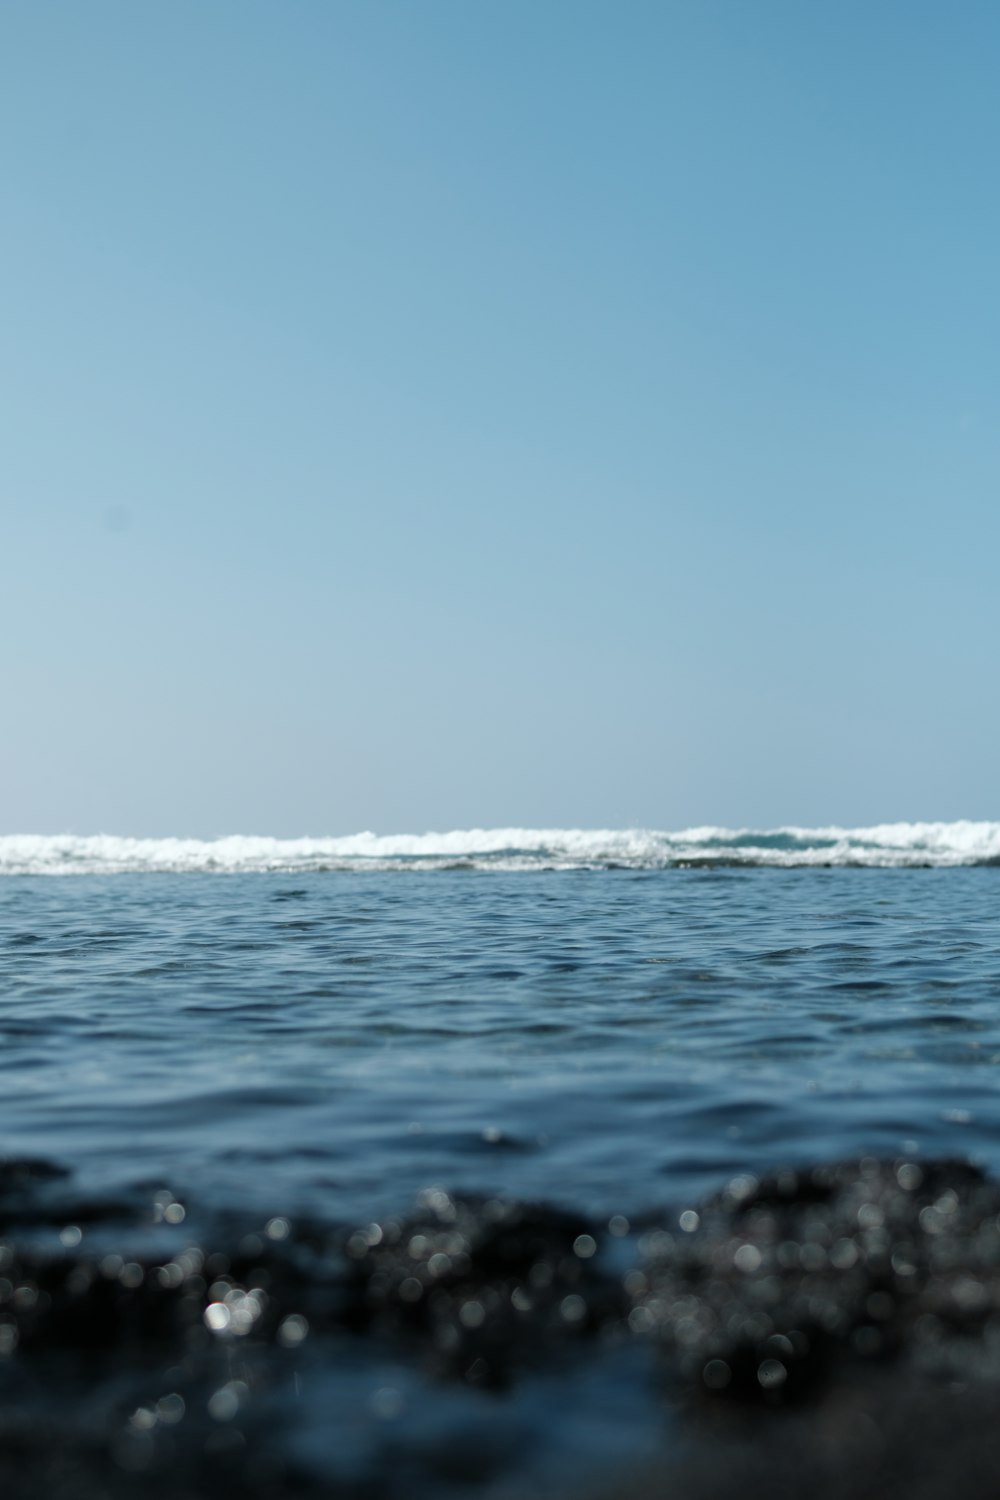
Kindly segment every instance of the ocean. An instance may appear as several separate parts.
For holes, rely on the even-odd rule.
[[[926,1242],[970,1286],[963,1337],[988,1350],[996,1318],[989,1266],[1000,1203],[1000,823],[884,825],[882,828],[681,833],[497,830],[416,837],[165,839],[0,837],[0,1476],[8,1493],[513,1497],[675,1492],[666,1477],[687,1462],[689,1494],[726,1492],[722,1471],[698,1468],[700,1451],[733,1454],[747,1441],[700,1407],[714,1379],[735,1391],[749,1323],[706,1312],[734,1264],[741,1297],[752,1286],[763,1317],[748,1387],[768,1425],[799,1368],[816,1372],[778,1316],[781,1244],[814,1242],[822,1258],[793,1260],[825,1350],[840,1337],[806,1273],[874,1276],[833,1368],[844,1389],[869,1381],[891,1354],[908,1379],[954,1352],[929,1332],[929,1299],[943,1272],[921,1240],[977,1211],[978,1271],[963,1260],[969,1227]],[[782,1213],[862,1191],[850,1231],[806,1228],[773,1249],[761,1206],[752,1236],[732,1227],[744,1205],[782,1198]],[[912,1200],[916,1226],[880,1242]]]

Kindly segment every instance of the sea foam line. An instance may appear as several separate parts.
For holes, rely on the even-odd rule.
[[[620,867],[654,869],[711,864],[789,867],[812,866],[954,866],[1000,863],[1000,822],[959,821],[884,824],[861,828],[786,826],[766,831],[703,826],[672,832],[640,829],[612,830],[502,828],[390,835],[363,832],[347,836],[285,839],[262,836],[234,835],[212,839],[134,838],[111,835],[0,835],[0,875],[312,871],[327,870],[424,870],[461,867],[498,870],[525,870]]]

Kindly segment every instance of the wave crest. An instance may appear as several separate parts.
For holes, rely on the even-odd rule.
[[[519,870],[624,868],[649,870],[708,865],[799,867],[822,866],[912,867],[1000,864],[1000,822],[959,821],[948,823],[894,823],[854,829],[784,827],[771,830],[734,829],[706,826],[671,832],[651,830],[479,829],[412,835],[378,835],[368,831],[344,837],[283,839],[260,836],[235,835],[208,840],[179,838],[133,838],[108,835],[0,835],[0,875],[232,872],[236,873],[341,870],[425,870],[461,867],[511,871]]]

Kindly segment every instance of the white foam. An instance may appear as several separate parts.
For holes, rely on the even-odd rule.
[[[894,823],[854,829],[784,827],[771,830],[734,829],[706,826],[671,832],[639,829],[609,830],[499,828],[416,834],[380,835],[368,831],[341,837],[282,839],[263,836],[236,835],[209,840],[177,838],[142,839],[108,835],[0,835],[0,874],[108,874],[138,872],[215,872],[232,873],[368,869],[430,869],[462,865],[486,869],[515,870],[597,868],[615,865],[644,870],[713,862],[786,867],[828,865],[899,866],[955,866],[1000,861],[1000,823],[961,821],[948,823]]]

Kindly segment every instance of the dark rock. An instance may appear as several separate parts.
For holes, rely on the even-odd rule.
[[[439,1188],[423,1193],[416,1216],[371,1226],[348,1235],[343,1248],[352,1265],[345,1314],[351,1326],[421,1335],[437,1367],[476,1383],[503,1384],[518,1365],[536,1359],[541,1348],[592,1332],[625,1310],[617,1284],[597,1267],[598,1237],[585,1219],[549,1207],[507,1200],[454,1198]]]
[[[598,1361],[607,1339],[652,1339],[671,1392],[723,1399],[683,1402],[687,1456],[670,1483],[646,1472],[641,1481],[651,1495],[748,1493],[797,1494],[815,1451],[842,1487],[808,1481],[815,1493],[899,1494],[946,1492],[942,1464],[910,1462],[908,1417],[940,1439],[941,1391],[963,1426],[966,1459],[993,1477],[997,1447],[986,1415],[1000,1385],[1000,1188],[966,1163],[863,1160],[732,1180],[722,1191],[668,1219],[642,1221],[636,1267],[613,1275],[605,1261],[626,1258],[632,1245],[625,1220],[612,1221],[614,1255],[587,1219],[546,1205],[427,1191],[411,1214],[354,1229],[275,1218],[255,1227],[216,1216],[191,1237],[196,1215],[149,1186],[129,1205],[71,1200],[62,1171],[40,1162],[0,1163],[0,1491],[14,1500],[43,1493],[53,1500],[118,1500],[133,1493],[177,1499],[431,1495],[448,1474],[472,1483],[486,1448],[430,1438],[404,1475],[394,1467],[390,1422],[375,1470],[352,1478],[299,1459],[284,1430],[301,1418],[300,1389],[314,1392],[305,1425],[317,1422],[329,1371],[407,1367],[497,1391],[546,1364],[553,1375],[567,1357]],[[486,1467],[519,1463],[514,1450]],[[58,1218],[72,1201],[82,1212]]]
[[[803,1394],[854,1363],[899,1356],[940,1369],[956,1361],[967,1367],[970,1337],[982,1344],[1000,1333],[1000,1189],[967,1163],[865,1160],[777,1173],[761,1180],[743,1176],[668,1226],[643,1235],[644,1269],[626,1279],[633,1298],[631,1327],[658,1336],[680,1379],[707,1393],[776,1404]]]

